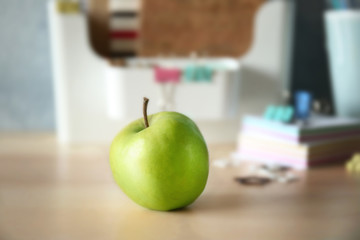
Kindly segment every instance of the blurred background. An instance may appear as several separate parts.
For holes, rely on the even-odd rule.
[[[31,0],[27,1],[13,0],[15,1],[3,1],[1,9],[1,53],[0,58],[1,66],[0,70],[1,98],[0,127],[1,131],[55,131],[56,127],[55,106],[55,92],[56,86],[54,78],[55,74],[54,64],[57,62],[51,59],[51,44],[50,39],[51,25],[49,21],[48,1]],[[290,63],[286,65],[289,72],[289,77],[283,81],[289,81],[289,89],[293,92],[299,89],[305,89],[312,92],[316,98],[332,101],[331,88],[326,50],[325,32],[323,14],[326,7],[326,1],[314,1],[306,0],[296,1],[293,15],[294,19],[286,33],[293,38],[287,59]],[[171,55],[170,51],[165,51],[152,56],[165,55]],[[71,18],[74,13],[64,13],[63,17]],[[198,51],[201,58],[202,49],[194,49],[193,52]],[[113,11],[117,10],[116,2],[113,6]],[[103,82],[105,77],[101,77],[98,81]],[[55,31],[65,31],[63,28]],[[155,98],[152,103],[157,104]],[[55,32],[52,37],[57,37]],[[86,34],[85,28],[82,33]],[[253,29],[253,24],[249,24]],[[240,39],[239,44],[243,44]],[[58,47],[53,44],[53,48]]]
[[[1,52],[1,93],[1,130],[6,131],[34,131],[38,130],[43,131],[54,131],[55,127],[54,93],[53,88],[50,48],[49,25],[47,19],[47,14],[46,1],[23,1],[19,0],[10,2],[6,1],[2,1],[1,14]]]
[[[358,136],[358,119],[360,115],[358,88],[360,73],[355,63],[360,59],[356,43],[359,36],[358,19],[359,0],[294,1],[290,0],[242,0],[210,1],[201,4],[197,1],[133,0],[109,0],[105,1],[75,0],[55,0],[49,1],[4,2],[0,15],[2,32],[0,63],[1,94],[0,131],[7,133],[52,133],[58,143],[79,144],[95,143],[109,145],[118,131],[131,121],[142,117],[142,99],[147,96],[150,100],[148,114],[163,111],[177,111],[185,114],[195,121],[209,144],[237,144],[236,152],[240,153],[248,139],[247,132],[247,116],[254,116],[264,121],[260,126],[271,125],[267,131],[276,132],[278,123],[285,128],[292,127],[305,136],[307,131],[327,131],[325,135],[310,137],[324,141],[343,139],[354,141]],[[354,147],[346,149],[339,144],[338,158],[343,161],[358,149],[353,142]],[[309,144],[309,140],[296,139],[295,144]],[[305,167],[311,160],[307,158],[301,160]],[[325,158],[330,158],[334,153],[327,151]],[[266,137],[271,137],[271,133],[261,132]],[[256,151],[262,147],[254,146]]]
[[[0,240],[45,239],[237,239],[241,236],[245,239],[301,239],[359,239],[360,195],[357,178],[360,171],[360,49],[360,0],[25,0],[0,1]],[[184,209],[166,213],[146,210],[133,203],[116,185],[109,164],[109,148],[114,136],[131,121],[142,118],[143,97],[149,98],[148,114],[164,111],[179,111],[194,120],[203,134],[209,149],[209,178],[204,192],[195,203]],[[145,169],[141,165],[135,172]]]

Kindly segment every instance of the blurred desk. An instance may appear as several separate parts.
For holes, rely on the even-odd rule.
[[[184,210],[171,212],[157,212],[144,209],[131,202],[114,183],[109,168],[107,146],[87,145],[64,146],[57,144],[53,135],[47,134],[1,134],[0,139],[0,240],[7,240],[58,240],[84,239],[105,240],[109,239],[124,240],[148,239],[165,240],[204,239],[208,240],[231,239],[261,240],[302,239],[360,239],[360,189],[354,178],[347,176],[342,166],[336,166],[312,169],[298,182],[290,184],[280,184],[276,183],[263,187],[244,187],[235,182],[232,178],[241,174],[241,168],[220,169],[211,166],[209,181],[205,191],[195,203]],[[210,146],[211,159],[228,156],[235,146]]]

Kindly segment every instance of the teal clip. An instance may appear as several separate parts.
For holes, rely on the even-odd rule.
[[[186,67],[183,73],[183,78],[188,82],[201,82],[199,81],[211,82],[213,77],[213,74],[214,72],[212,68],[204,66],[189,66],[187,67]]]
[[[270,120],[280,122],[288,123],[292,121],[294,115],[294,111],[293,107],[289,106],[279,106],[271,105],[266,108],[266,109],[263,117],[268,120]]]
[[[196,72],[196,68],[193,66],[190,66],[186,67],[184,72],[183,73],[183,78],[186,80],[184,81],[190,82],[194,81]]]
[[[276,114],[276,106],[272,105],[271,105],[266,108],[266,109],[263,117],[268,120],[273,120]]]
[[[202,68],[202,80],[207,82],[211,82],[213,77],[213,72],[214,72],[212,68],[208,67],[206,67],[206,66]]]
[[[285,106],[287,107],[284,107],[282,118],[282,121],[285,122],[291,122],[293,118],[294,114],[294,108],[290,106]]]

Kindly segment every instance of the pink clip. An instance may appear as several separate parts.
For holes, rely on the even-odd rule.
[[[178,83],[180,82],[181,74],[181,70],[177,69],[168,69],[159,67],[155,67],[155,79],[157,83],[164,83],[169,82]]]

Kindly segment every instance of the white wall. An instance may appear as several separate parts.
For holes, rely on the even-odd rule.
[[[46,1],[32,0],[12,0],[10,1],[0,1],[0,111],[0,130],[12,131],[27,130],[52,130],[54,127],[54,109],[50,54],[47,16]]]

